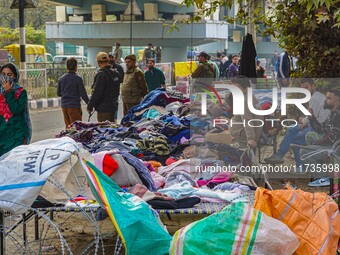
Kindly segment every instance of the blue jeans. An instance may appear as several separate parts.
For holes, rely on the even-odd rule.
[[[293,127],[289,127],[285,136],[281,144],[277,154],[281,157],[284,157],[285,155],[288,151],[292,143],[302,145],[306,145],[306,142],[305,137],[306,133],[312,131],[312,128],[309,124],[305,129],[301,130],[299,125]],[[302,161],[300,157],[300,149],[298,148],[293,148],[295,159],[296,165],[298,166],[302,165]]]

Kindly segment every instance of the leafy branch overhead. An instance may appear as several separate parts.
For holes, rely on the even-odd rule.
[[[2,48],[13,43],[18,43],[19,41],[19,37],[20,31],[19,33],[19,28],[14,29],[2,27],[0,27],[0,48]],[[46,41],[46,35],[45,30],[37,30],[32,27],[32,26],[28,25],[26,27],[25,25],[26,35],[26,42],[29,44],[38,44],[45,45]]]
[[[273,0],[266,0],[264,7],[263,1],[257,0],[246,1],[242,0],[212,0],[208,1],[198,0],[184,0],[182,4],[189,8],[194,7],[196,11],[187,23],[201,21],[202,17],[209,17],[221,7],[231,9],[236,2],[237,7],[235,15],[223,17],[225,22],[232,23],[236,22],[245,25],[249,23],[263,24],[261,32],[258,25],[258,32],[265,35],[271,35],[279,39],[280,46],[291,54],[299,57],[298,63],[298,69],[294,75],[297,76],[322,77],[327,78],[340,77],[340,69],[339,65],[340,61],[340,0],[287,0],[283,1]],[[174,28],[178,24],[173,24]]]

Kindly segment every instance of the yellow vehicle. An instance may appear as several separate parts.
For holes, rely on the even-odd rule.
[[[29,63],[52,63],[53,61],[51,54],[47,53],[45,47],[42,45],[26,44],[25,48],[26,50],[26,62]],[[11,54],[12,58],[12,62],[13,62],[18,65],[20,64],[20,45],[18,44],[13,44],[3,47]]]

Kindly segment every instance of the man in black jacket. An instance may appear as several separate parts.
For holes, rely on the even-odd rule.
[[[119,82],[122,82],[124,78],[124,71],[123,67],[119,64],[116,63],[116,59],[115,58],[114,53],[110,52],[108,56],[109,56],[109,63],[112,69],[116,69],[119,73],[121,77],[121,81]]]
[[[291,61],[289,55],[287,51],[285,51],[281,53],[278,58],[277,65],[276,70],[277,68],[277,76],[280,87],[288,87],[289,85],[289,81],[291,70]]]
[[[323,160],[328,158],[328,154],[327,147],[331,146],[340,139],[340,91],[331,89],[327,92],[324,107],[325,109],[329,109],[331,112],[325,121],[322,125],[315,121],[314,124],[314,129],[317,131],[308,132],[305,137],[307,146],[314,145],[320,146],[320,149],[318,153],[313,153],[313,155],[309,155],[310,151],[306,149],[301,151],[302,158],[305,158],[303,162],[307,172],[320,173],[317,168],[323,168],[321,164]],[[308,184],[309,186],[316,187],[325,186],[329,186],[330,183],[329,178],[319,178]]]
[[[120,92],[120,86],[121,78],[119,72],[111,68],[109,64],[109,58],[106,52],[99,52],[96,57],[98,65],[100,69],[94,78],[94,83],[92,86],[92,93],[87,109],[90,114],[93,110],[93,107],[97,112],[97,118],[98,122],[106,121],[107,120],[113,122],[115,121],[115,116],[118,109],[118,99]]]

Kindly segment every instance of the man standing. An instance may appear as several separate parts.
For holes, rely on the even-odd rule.
[[[220,73],[219,68],[216,62],[212,61],[211,59],[211,55],[208,54],[208,59],[207,57],[208,63],[209,63],[214,67],[215,73],[215,78],[219,79],[218,78],[220,77]]]
[[[239,75],[239,57],[238,55],[234,55],[232,58],[232,62],[227,70],[227,78],[231,78],[235,77]]]
[[[273,78],[277,78],[276,63],[277,65],[278,57],[278,51],[275,50],[274,53],[273,57],[271,59],[271,69],[272,67]]]
[[[145,72],[145,77],[149,92],[158,88],[166,88],[165,83],[165,77],[163,72],[159,69],[155,67],[155,62],[153,59],[149,59],[148,62],[148,71]]]
[[[121,57],[122,59],[122,50],[120,48],[120,43],[115,43],[115,47],[114,54],[113,53],[116,62],[117,64],[121,64],[122,62]]]
[[[283,51],[278,58],[277,64],[276,65],[277,77],[279,81],[279,85],[282,87],[286,87],[289,85],[289,81],[291,69],[291,64],[289,56],[287,51]]]
[[[311,98],[309,102],[309,108],[312,113],[312,118],[305,117],[299,119],[299,125],[293,127],[289,127],[277,153],[263,160],[267,163],[274,164],[283,164],[285,154],[289,151],[291,143],[302,145],[306,145],[305,135],[309,132],[314,130],[314,125],[318,125],[322,124],[330,113],[328,109],[323,108],[326,97],[321,93],[316,90],[313,79],[309,78],[305,78],[301,80],[301,88],[309,90],[311,94]],[[300,157],[300,152],[299,148],[294,148],[295,161],[297,166],[299,167],[302,165],[302,161]],[[319,123],[321,124],[316,124],[316,122]]]
[[[121,77],[121,82],[123,81],[124,75],[124,71],[121,65],[116,63],[116,61],[114,53],[111,53],[110,51],[109,56],[109,63],[112,69],[114,69],[118,71]]]
[[[148,91],[143,71],[136,66],[136,56],[132,54],[125,57],[125,62],[127,70],[126,70],[122,86],[122,91],[123,111],[125,116],[128,113],[129,109],[138,104],[142,101],[143,97],[148,93]]]
[[[340,139],[340,90],[329,89],[326,95],[326,99],[324,104],[324,108],[331,111],[327,118],[322,125],[315,125],[315,131],[307,133],[305,137],[307,146],[315,145],[320,146],[319,152],[312,155],[307,156],[305,155],[312,152],[306,149],[302,150],[301,155],[306,158],[302,161],[305,165],[307,172],[321,173],[318,170],[318,164],[322,163],[322,161],[328,158],[329,154],[328,147],[331,146]],[[317,187],[326,186],[330,186],[330,178],[319,178],[307,184],[308,186]]]
[[[87,109],[90,114],[93,110],[93,107],[97,112],[97,118],[98,122],[106,121],[106,120],[114,122],[115,120],[116,113],[118,109],[118,99],[120,92],[120,82],[121,78],[119,72],[111,68],[109,64],[109,58],[106,52],[99,52],[96,57],[98,65],[100,69],[94,78],[94,83],[92,86],[92,93]]]
[[[67,70],[68,68],[68,73],[65,74],[59,79],[58,84],[57,93],[60,98],[61,96],[61,105],[64,118],[64,123],[65,121],[66,128],[70,125],[75,121],[82,121],[81,98],[82,98],[87,105],[89,101],[84,85],[82,78],[76,74],[77,70],[77,60],[74,58],[69,58],[66,62]]]
[[[219,76],[215,78],[222,78],[222,68],[223,64],[222,60],[223,56],[222,58],[222,52],[217,52],[217,56],[215,60],[214,58],[214,61],[216,64],[218,68],[219,72]]]
[[[216,73],[215,69],[212,64],[208,62],[208,59],[209,57],[207,53],[203,51],[198,55],[199,65],[193,73],[192,76],[193,79],[202,78],[216,78]]]
[[[221,70],[221,74],[222,78],[227,77],[227,72],[229,69],[229,67],[232,62],[233,55],[229,54],[226,61],[224,62],[223,63]]]
[[[156,53],[154,49],[153,50],[153,46],[152,43],[149,43],[147,48],[144,50],[143,57],[143,63],[144,61],[145,65],[147,65],[147,61],[150,59],[154,59],[155,61],[156,57]]]

